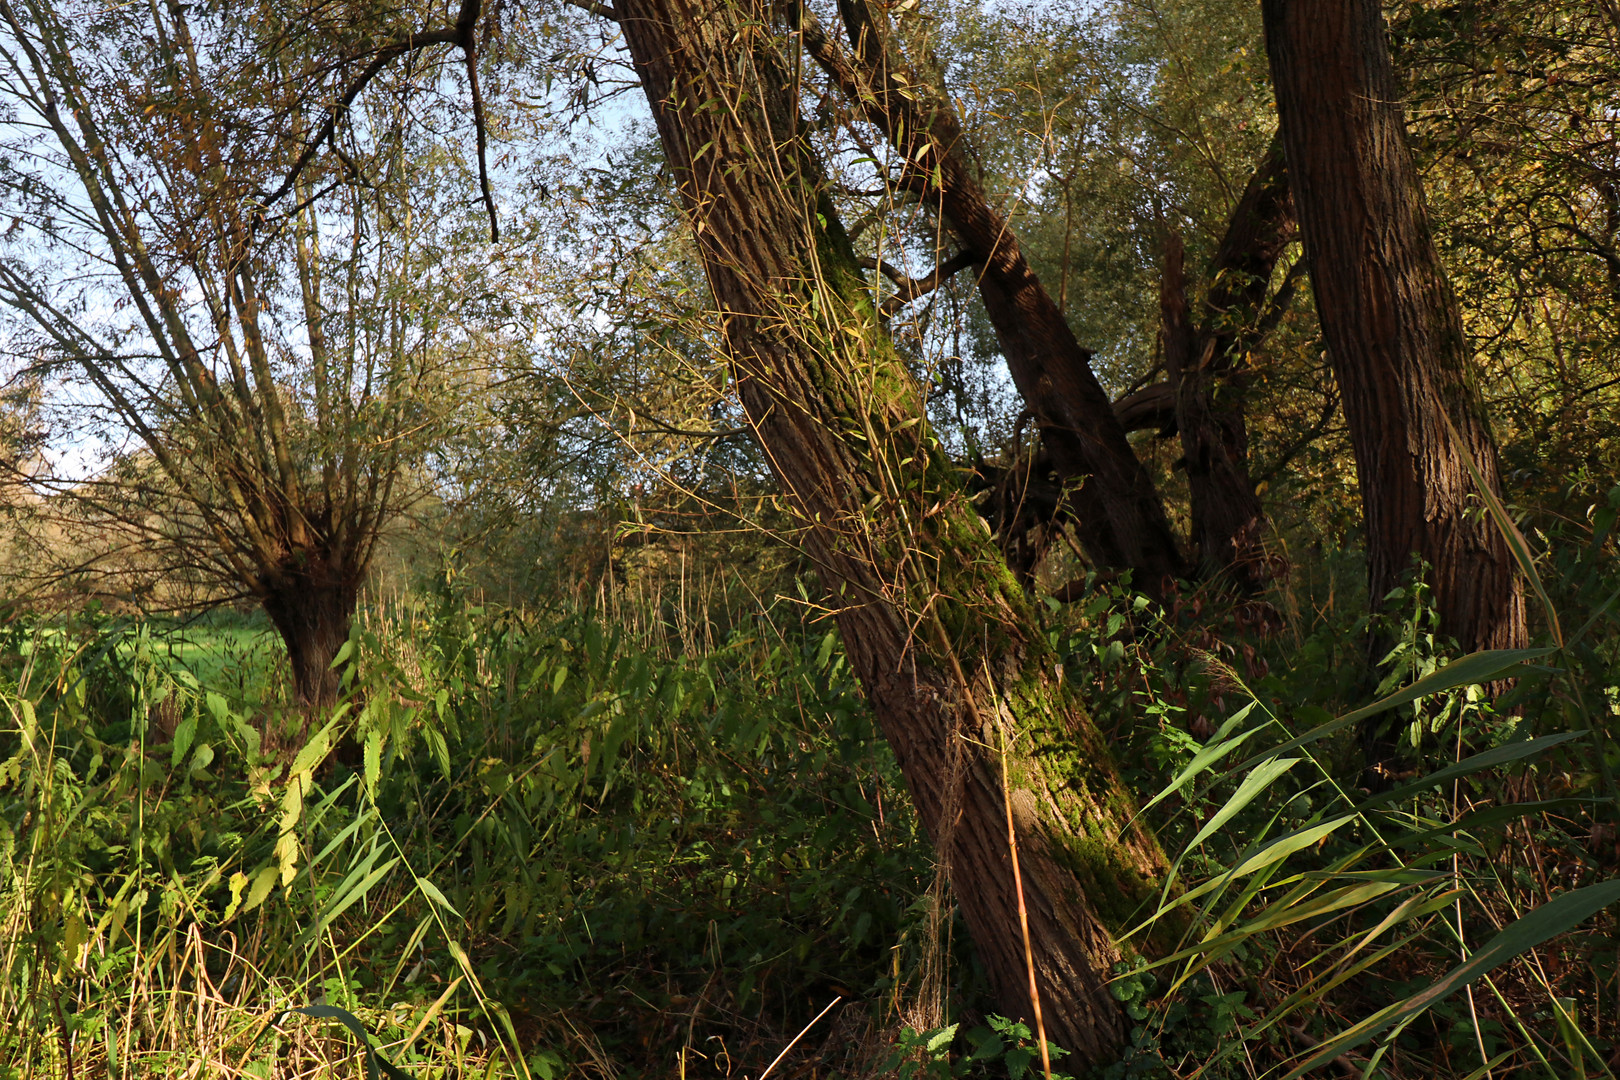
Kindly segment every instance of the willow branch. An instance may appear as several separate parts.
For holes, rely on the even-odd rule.
[[[620,16],[617,10],[609,4],[601,3],[596,0],[565,0],[566,4],[580,9],[590,13],[616,22],[620,21]]]
[[[955,274],[974,264],[977,260],[972,251],[964,250],[939,265],[929,275],[919,278],[909,277],[891,264],[879,259],[866,258],[859,261],[864,269],[877,269],[894,284],[897,291],[880,305],[879,311],[882,316],[892,316],[909,303],[936,290]]]
[[[261,207],[268,208],[293,190],[302,172],[311,162],[322,144],[331,138],[339,121],[345,116],[361,92],[389,63],[401,56],[439,45],[452,45],[462,48],[471,65],[476,52],[473,30],[480,13],[482,0],[464,0],[454,26],[406,33],[378,48],[360,75],[349,84],[334,108],[329,111],[315,135],[305,146],[287,176],[277,188],[260,196]],[[474,109],[479,128],[480,164],[482,175],[484,136],[481,102],[474,81]],[[486,201],[488,197],[487,176],[483,176]]]
[[[492,244],[499,241],[499,229],[496,209],[492,194],[487,165],[487,140],[485,114],[478,76],[477,53],[470,26],[463,41],[463,47],[474,116],[478,165],[481,195],[490,220]]]

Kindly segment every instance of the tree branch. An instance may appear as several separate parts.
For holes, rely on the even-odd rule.
[[[352,81],[294,163],[287,177],[273,191],[260,193],[261,213],[293,190],[301,174],[314,158],[322,143],[331,138],[340,119],[345,116],[360,93],[391,61],[401,56],[439,45],[452,45],[462,49],[468,67],[477,138],[481,189],[484,201],[491,218],[492,238],[498,240],[498,230],[486,163],[486,133],[483,105],[476,73],[477,44],[474,30],[481,11],[482,0],[463,0],[456,22],[452,27],[410,32],[380,47],[360,75]]]
[[[1337,393],[1332,393],[1328,397],[1317,420],[1300,436],[1285,448],[1276,459],[1253,483],[1256,488],[1263,484],[1268,484],[1302,451],[1324,433],[1339,407],[1341,396]]]
[[[936,290],[953,275],[978,261],[971,251],[965,249],[937,266],[934,271],[922,278],[909,277],[891,264],[879,259],[867,258],[859,260],[864,269],[879,271],[895,285],[897,293],[882,302],[879,308],[880,316],[889,317],[896,313],[909,303]]]
[[[457,43],[459,32],[455,27],[409,33],[383,46],[374,53],[373,58],[361,74],[347,88],[336,106],[330,111],[315,135],[306,145],[282,183],[272,191],[259,193],[261,206],[267,209],[293,189],[303,171],[313,159],[321,144],[331,137],[340,118],[345,115],[358,95],[388,63],[402,55],[437,45]]]
[[[1113,403],[1114,412],[1127,432],[1155,429],[1159,438],[1167,438],[1176,434],[1179,430],[1175,407],[1175,391],[1169,382],[1158,382],[1126,395]]]
[[[463,31],[458,22],[458,30],[462,30],[462,39],[460,43],[463,48],[474,115],[477,154],[481,195],[490,220],[492,244],[499,241],[499,229],[496,209],[492,194],[487,165],[487,140],[485,114],[478,76],[476,43],[470,22]],[[469,0],[465,7],[473,7],[475,20],[477,0]]]
[[[596,0],[563,0],[567,5],[576,7],[592,14],[617,22],[621,19],[618,11],[609,4],[601,3]]]
[[[1300,279],[1304,276],[1305,260],[1301,257],[1292,263],[1277,291],[1267,303],[1256,324],[1253,336],[1255,342],[1264,341],[1277,326],[1290,307]]]

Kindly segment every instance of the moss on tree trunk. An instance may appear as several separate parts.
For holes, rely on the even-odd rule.
[[[691,3],[686,0],[627,0],[617,9],[720,309],[741,401],[803,527],[798,537],[819,573],[850,657],[946,868],[970,933],[1005,1012],[1029,1015],[1028,977],[1007,839],[1003,768],[1008,776],[1036,971],[1050,1038],[1090,1061],[1107,1060],[1126,1032],[1104,982],[1121,954],[1113,934],[1164,874],[1165,862],[1153,836],[1131,823],[1134,807],[1101,738],[1065,684],[1026,599],[925,420],[922,393],[881,327],[867,282],[828,198],[824,173],[798,131],[790,39],[776,35],[772,11],[754,2]]]

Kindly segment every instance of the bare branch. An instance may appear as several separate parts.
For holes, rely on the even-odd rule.
[[[481,195],[490,220],[492,244],[499,241],[499,229],[496,209],[492,194],[487,165],[487,135],[483,101],[478,77],[477,54],[474,38],[469,27],[462,41],[474,116]]]
[[[864,269],[877,269],[896,286],[896,294],[886,299],[879,308],[880,314],[886,317],[893,315],[909,303],[936,290],[953,275],[974,264],[977,260],[973,252],[965,250],[938,265],[930,274],[920,278],[909,277],[893,265],[882,260],[871,258],[860,259],[860,264]]]

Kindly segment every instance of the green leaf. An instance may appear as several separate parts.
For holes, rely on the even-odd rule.
[[[380,778],[380,758],[382,735],[380,728],[372,728],[366,735],[364,747],[363,760],[364,781],[367,790],[375,800],[377,784]]]
[[[1464,962],[1419,993],[1382,1009],[1322,1044],[1311,1056],[1292,1070],[1284,1080],[1295,1080],[1391,1027],[1403,1023],[1502,964],[1557,935],[1568,931],[1615,902],[1620,902],[1620,878],[1565,892],[1510,924]]]
[[[418,877],[415,883],[426,897],[460,919],[460,914],[437,887],[428,878]]]
[[[398,856],[388,860],[379,867],[371,868],[382,849],[373,849],[371,854],[346,877],[334,894],[335,898],[322,914],[309,936],[311,941],[318,939],[320,934],[349,907],[363,899],[371,887],[388,874],[401,861]]]
[[[328,723],[309,739],[296,756],[288,776],[289,781],[301,774],[310,772],[327,757],[333,744],[333,730],[347,710],[339,708]]]
[[[198,719],[194,711],[189,711],[175,728],[171,762],[171,767],[178,767],[184,759],[194,740],[198,724]]]
[[[1536,649],[1486,650],[1467,655],[1380,700],[1320,725],[1266,752],[1243,762],[1239,769],[1248,769],[1266,757],[1283,753],[1319,740],[1325,736],[1399,706],[1429,696],[1464,686],[1488,682],[1513,665],[1543,657],[1555,651],[1551,646]]]
[[[1216,761],[1235,749],[1262,728],[1257,727],[1246,730],[1230,740],[1226,738],[1230,731],[1244,720],[1255,707],[1251,702],[1225,721],[1206,745],[1171,782],[1143,807],[1139,815],[1183,788],[1188,781],[1207,769]]]
[[[1247,858],[1236,867],[1182,894],[1167,907],[1163,906],[1145,922],[1135,927],[1124,936],[1128,937],[1144,929],[1162,916],[1165,911],[1174,909],[1215,890],[1223,890],[1235,880],[1267,868],[1285,859],[1296,852],[1312,845],[1344,825],[1359,818],[1359,814],[1349,813],[1285,835],[1272,841]]]
[[[367,1074],[369,1080],[376,1080],[379,1069],[393,1080],[413,1080],[410,1076],[391,1064],[372,1046],[369,1035],[361,1021],[351,1013],[339,1007],[327,1005],[313,1005],[290,1009],[286,1012],[302,1014],[313,1018],[336,1020],[349,1030],[360,1042],[366,1052]]]
[[[273,862],[258,870],[248,891],[247,898],[241,910],[245,913],[259,906],[269,895],[276,883],[279,875],[279,866]]]
[[[1206,822],[1177,858],[1165,880],[1164,893],[1167,897],[1183,860],[1270,786],[1278,778],[1286,773],[1303,758],[1272,758],[1263,763],[1247,775],[1231,798]]]
[[[1601,800],[1568,797],[1557,799],[1506,804],[1472,812],[1452,822],[1390,839],[1390,847],[1429,847],[1437,838],[1464,834],[1503,822],[1543,813],[1565,810],[1582,805],[1589,806]]]
[[[1187,846],[1188,851],[1196,848],[1269,787],[1276,780],[1287,772],[1303,758],[1271,758],[1246,775],[1235,794],[1205,824]]]

